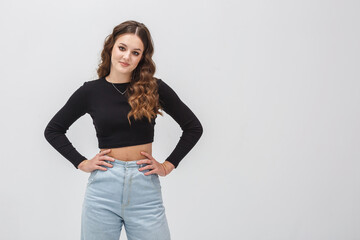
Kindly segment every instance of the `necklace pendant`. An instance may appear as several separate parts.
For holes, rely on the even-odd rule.
[[[112,82],[113,87],[120,93],[123,95],[124,95],[127,90],[127,89],[123,92],[122,93],[119,89],[118,90]]]

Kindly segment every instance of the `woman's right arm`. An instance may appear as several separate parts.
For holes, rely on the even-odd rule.
[[[71,125],[79,118],[84,115],[87,111],[87,104],[86,85],[85,81],[84,84],[77,89],[70,97],[63,107],[56,113],[47,125],[44,131],[44,135],[46,139],[59,153],[73,164],[77,169],[80,163],[87,159],[86,157],[79,153],[69,140],[65,134]]]

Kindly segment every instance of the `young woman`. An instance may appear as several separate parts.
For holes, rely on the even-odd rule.
[[[198,141],[202,134],[203,130],[201,123],[194,114],[165,81],[154,77],[156,68],[152,58],[154,50],[150,32],[144,24],[134,21],[125,21],[114,28],[112,33],[106,37],[101,55],[101,62],[97,71],[99,78],[95,80],[86,81],[72,94],[64,106],[58,111],[45,128],[44,135],[48,142],[63,156],[77,168],[85,172],[91,172],[88,181],[82,208],[81,227],[81,240],[118,240],[123,224],[129,240],[170,240],[170,234],[162,198],[159,176],[166,176],[173,170]],[[163,163],[158,162],[152,155],[152,144],[154,136],[154,127],[157,114],[163,115],[160,109],[169,114],[180,126],[183,132],[175,148]],[[89,114],[93,120],[100,150],[93,158],[87,158],[79,153],[66,136],[65,133],[72,124],[85,113]]]

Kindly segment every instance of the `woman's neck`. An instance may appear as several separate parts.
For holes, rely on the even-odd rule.
[[[130,75],[128,74],[118,74],[110,72],[110,74],[109,75],[105,77],[107,81],[114,83],[126,83],[131,81],[131,73]]]

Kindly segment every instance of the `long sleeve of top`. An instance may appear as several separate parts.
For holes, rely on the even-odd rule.
[[[164,111],[170,115],[180,126],[183,132],[175,148],[166,160],[172,163],[176,168],[181,160],[186,156],[199,140],[203,132],[202,126],[199,120],[191,110],[179,97],[174,90],[163,81],[159,81],[159,86],[160,104],[162,104]]]
[[[135,121],[132,117],[131,126],[128,122],[127,115],[131,108],[127,100],[127,96],[119,93],[124,91],[130,83],[116,83],[112,84],[103,77],[96,80],[87,81],[74,92],[62,108],[58,111],[45,128],[44,135],[47,141],[63,156],[68,160],[77,168],[80,163],[87,158],[78,152],[66,136],[66,132],[75,121],[86,113],[91,116],[96,132],[99,148],[115,148],[150,143],[154,141],[154,127],[156,123],[156,116],[150,123],[146,118]],[[161,79],[157,79],[159,98],[159,102],[165,112],[169,114],[180,126],[183,132],[176,146],[166,160],[170,162],[177,168],[178,164],[188,153],[198,141],[202,134],[203,130],[202,126],[199,120],[186,104],[182,101],[173,89]]]
[[[45,128],[44,135],[46,139],[59,153],[73,164],[77,168],[82,161],[87,159],[86,157],[79,153],[69,140],[65,134],[71,125],[79,118],[85,114],[87,109],[86,102],[86,97],[84,92],[85,88],[84,89],[85,84],[80,87],[73,93],[65,104],[53,117]]]

